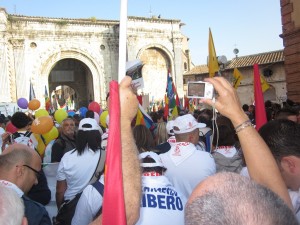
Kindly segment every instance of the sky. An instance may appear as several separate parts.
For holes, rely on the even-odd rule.
[[[233,49],[238,48],[239,52],[238,56],[248,55],[283,49],[283,40],[278,36],[282,33],[280,9],[280,0],[128,0],[128,16],[133,16],[150,17],[151,15],[160,16],[165,19],[177,19],[186,25],[182,27],[182,33],[189,38],[189,45],[192,61],[195,65],[206,64],[208,52],[208,36],[209,28],[211,28],[217,55],[225,55],[229,60],[235,57]],[[9,14],[14,14],[30,16],[54,17],[65,18],[90,18],[119,20],[120,16],[120,0],[24,0],[0,0],[0,7],[4,7]]]

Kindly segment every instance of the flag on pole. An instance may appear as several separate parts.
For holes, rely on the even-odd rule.
[[[31,101],[31,100],[36,98],[32,83],[31,82],[30,80],[30,86],[29,97],[29,101]]]
[[[262,92],[264,92],[270,88],[270,86],[262,75],[260,75],[260,83],[261,81]]]
[[[126,221],[125,204],[123,188],[122,165],[122,150],[121,141],[120,118],[120,110],[119,87],[117,81],[110,81],[110,101],[109,106],[110,110],[109,123],[109,133],[107,149],[106,157],[105,174],[105,182],[103,207],[102,218],[103,225],[126,225]]]
[[[168,120],[169,112],[169,101],[166,93],[165,95],[165,99],[164,114],[164,119],[167,120]]]
[[[180,101],[171,75],[169,71],[168,70],[167,81],[166,92],[166,96],[165,100],[166,104],[164,113],[164,117],[167,119],[169,115],[169,111],[175,108],[175,106],[181,107],[180,106]],[[178,114],[178,109],[177,111],[177,116]],[[174,114],[176,112],[175,110]]]
[[[210,28],[209,29],[209,36],[208,47],[209,51],[208,62],[209,73],[209,77],[214,77],[216,72],[219,72],[219,66],[216,54],[216,49],[215,51],[214,43],[212,35]]]
[[[177,106],[175,106],[172,111],[172,119],[174,120],[178,115],[178,110]]]
[[[192,99],[190,99],[189,102],[189,112],[194,112],[195,108],[194,100]]]
[[[234,78],[233,82],[233,86],[236,90],[240,84],[242,79],[243,79],[243,77],[239,70],[236,68],[234,68],[233,76]]]
[[[147,113],[142,106],[142,105],[139,104],[139,108],[137,114],[136,120],[136,124],[134,125],[141,125],[139,124],[145,125],[148,129],[152,129],[154,125],[154,123],[152,119]]]
[[[51,104],[50,97],[49,99],[47,88],[45,84],[45,95],[44,93],[45,101],[45,108],[48,112],[50,110]]]
[[[254,88],[255,106],[255,114],[256,130],[259,130],[261,126],[262,126],[267,122],[266,113],[264,102],[264,100],[261,83],[259,69],[258,64],[254,64]]]

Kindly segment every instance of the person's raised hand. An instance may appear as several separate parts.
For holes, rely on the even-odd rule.
[[[131,84],[132,79],[128,76],[125,76],[120,83],[119,88],[120,100],[121,114],[121,118],[127,120],[131,123],[132,119],[133,120],[137,113],[138,107],[138,101],[136,96],[133,91]]]
[[[216,77],[212,78],[206,78],[205,81],[210,82],[214,87],[218,94],[218,95],[215,101],[214,101],[210,99],[202,99],[202,102],[211,105],[211,106],[216,108],[221,114],[229,118],[232,122],[234,126],[236,126],[245,121],[249,118],[247,116],[244,112],[241,106],[240,101],[235,90],[232,86],[225,78],[221,77]]]

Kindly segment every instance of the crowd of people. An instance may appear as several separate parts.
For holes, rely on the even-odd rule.
[[[283,224],[291,225],[300,223],[300,127],[299,106],[289,100],[283,107],[268,100],[265,104],[268,121],[257,132],[255,128],[255,106],[241,105],[236,92],[230,83],[222,77],[209,78],[205,81],[212,83],[219,95],[216,99],[201,99],[207,108],[192,112],[180,111],[179,116],[168,121],[162,110],[151,114],[154,125],[150,128],[140,124],[134,126],[132,122],[138,110],[138,101],[131,87],[131,78],[125,77],[120,84],[122,165],[126,219],[128,225],[173,224],[181,225],[186,224]],[[5,127],[9,118],[0,118],[0,129],[2,153],[0,157],[0,221],[11,220],[14,225],[27,224],[41,225],[54,224],[77,225],[102,224],[102,204],[104,200],[106,143],[109,133],[108,126],[114,126],[114,121],[106,121],[107,128],[99,126],[92,113],[88,113],[78,123],[71,117],[64,119],[59,126],[59,136],[45,147],[48,157],[38,152],[39,142],[44,141],[41,136],[31,132],[30,127],[34,116],[17,111],[9,120],[18,130],[14,133],[5,132]],[[45,168],[54,165],[55,189],[51,188],[49,181],[49,172]],[[54,212],[46,208],[52,200],[56,203]],[[14,209],[11,204],[12,200],[18,206]]]

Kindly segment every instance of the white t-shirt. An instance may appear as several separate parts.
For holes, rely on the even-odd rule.
[[[184,209],[187,199],[175,189],[168,179],[164,176],[157,176],[153,177],[149,176],[142,176],[142,195],[140,211],[140,217],[136,225],[164,225],[168,224],[177,225],[184,225]]]
[[[103,198],[103,197],[92,185],[88,185],[84,190],[77,204],[75,213],[72,220],[72,225],[87,225],[91,222],[98,212],[102,206]],[[104,183],[104,176],[102,175],[99,180],[103,185]]]
[[[94,173],[100,156],[100,150],[95,152],[90,149],[86,147],[82,155],[78,155],[77,151],[72,150],[64,154],[59,165],[57,173],[57,177],[56,177],[58,181],[66,180],[67,184],[67,189],[64,195],[64,200],[70,200],[74,198],[76,194],[82,191],[86,187]]]
[[[300,189],[298,192],[289,190],[288,189],[290,197],[291,198],[292,204],[294,208],[294,212],[296,216],[297,221],[300,223]]]
[[[196,185],[206,178],[216,173],[216,167],[215,162],[211,154],[204,151],[197,150],[194,144],[186,142],[177,142],[171,146],[171,149],[166,153],[160,155],[161,158],[164,165],[167,169],[165,174],[173,185],[179,191],[187,198],[189,197]]]

